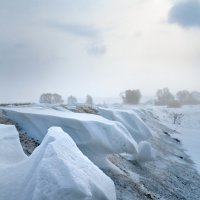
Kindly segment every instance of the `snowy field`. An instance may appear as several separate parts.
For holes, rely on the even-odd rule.
[[[24,200],[31,199],[35,200],[50,199],[96,200],[161,199],[200,199],[200,177],[195,167],[199,170],[199,148],[200,136],[199,132],[200,124],[200,106],[190,106],[174,109],[163,107],[144,106],[132,107],[96,107],[97,114],[75,113],[62,106],[34,105],[25,106],[9,106],[0,108],[0,188],[0,200],[12,200],[17,199]]]

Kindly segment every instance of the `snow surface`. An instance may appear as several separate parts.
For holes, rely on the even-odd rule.
[[[117,121],[123,124],[128,130],[136,142],[140,142],[148,139],[151,137],[151,133],[150,131],[145,124],[137,114],[137,113],[132,110],[122,109],[103,108],[98,108],[98,114],[110,120]]]
[[[27,157],[23,152],[19,142],[18,134],[14,126],[10,126],[0,125],[0,146],[3,151],[0,155],[1,162],[0,165],[0,200],[25,200],[29,199],[34,200],[42,200],[46,199],[51,200],[63,200],[67,199],[76,200],[116,200],[115,187],[113,181],[108,177],[85,156],[83,155],[69,135],[63,132],[61,128],[55,127],[49,129],[48,133],[39,147],[37,147],[31,156]]]
[[[107,155],[111,154],[122,153],[128,153],[137,156],[138,152],[138,146],[136,142],[130,133],[125,126],[119,122],[109,120],[97,115],[81,113],[54,111],[47,109],[23,108],[14,108],[4,109],[5,114],[16,122],[32,137],[40,141],[44,138],[48,129],[52,126],[58,126],[60,127],[71,136],[81,151],[88,157],[96,164],[101,167],[105,167],[109,164],[106,160]]]
[[[173,134],[174,135],[172,136],[177,138],[182,142],[184,147],[195,163],[198,170],[200,174],[200,147],[199,149],[200,141],[200,106],[196,105],[192,106],[184,106],[180,108],[175,108],[157,107],[153,107],[150,109],[159,120],[164,124],[174,130]]]
[[[18,134],[16,129],[15,126],[11,125],[0,125],[0,166],[5,164],[8,165],[22,161],[27,157],[24,154],[22,147],[20,143]]]
[[[113,170],[113,168],[104,168],[103,171],[114,181],[116,189],[117,200],[134,199],[140,200],[153,199],[169,199],[173,200],[182,199],[189,199],[187,200],[199,199],[200,193],[200,177],[193,166],[193,162],[185,152],[181,143],[175,137],[181,138],[184,134],[180,128],[191,130],[199,130],[199,110],[198,106],[192,107],[183,107],[179,109],[170,109],[163,107],[141,106],[143,107],[121,107],[121,110],[130,109],[137,113],[139,118],[143,119],[145,123],[150,128],[152,136],[146,141],[142,141],[137,144],[137,156],[139,161],[130,161],[120,154],[113,154],[108,156],[109,161],[113,163],[119,171]],[[100,123],[103,129],[107,129],[107,125],[111,123],[111,128],[115,123],[124,128],[119,130],[126,130],[126,135],[133,139],[133,137],[125,125],[120,122],[104,119],[105,121],[99,123],[99,116],[92,115],[85,118],[85,114],[79,114],[76,116],[64,109],[59,109],[50,107],[46,108],[42,105],[39,107],[31,105],[29,108],[18,108],[16,115],[16,108],[10,108],[11,111],[6,110],[16,119],[24,115],[25,121],[21,120],[17,127],[21,128],[21,123],[33,124],[35,122],[34,126],[38,126],[39,131],[43,125],[47,123],[45,118],[51,119],[50,124],[55,123],[59,119],[63,120],[64,126],[68,126],[69,122],[74,122],[74,127],[69,135],[78,134],[73,130],[76,130],[79,134],[83,132],[85,125],[89,124],[87,128],[91,128],[91,123],[93,127],[91,134],[92,139],[96,138],[93,132],[99,128],[96,124]],[[32,194],[37,194],[40,188],[40,182],[45,185],[54,184],[61,178],[61,182],[65,181],[57,170],[62,164],[56,165],[55,169],[49,160],[47,167],[45,164],[51,157],[53,160],[55,153],[58,157],[57,159],[62,158],[63,153],[59,151],[60,145],[64,139],[57,140],[57,144],[58,152],[48,150],[48,156],[45,152],[45,158],[41,155],[42,163],[46,168],[42,168],[41,165],[37,166],[38,161],[32,164],[32,174],[27,176],[28,172],[27,168],[23,169],[25,175],[18,173],[19,169],[15,171],[0,172],[0,199],[8,199],[1,196],[2,191],[7,187],[11,193],[15,188],[13,182],[21,184],[21,180],[26,179],[26,184],[30,178],[31,181],[37,179],[37,187]],[[156,158],[148,162],[140,162],[143,158],[147,161],[152,153],[151,145],[156,152]],[[51,193],[52,189],[44,189],[43,193],[45,197],[42,199],[48,199],[45,194]],[[15,167],[28,162],[22,158],[15,165]],[[78,164],[82,161],[78,159],[74,167],[75,171],[80,170]],[[45,149],[52,149],[52,144],[56,141],[50,141]],[[9,181],[1,184],[1,177],[3,181],[7,174]],[[42,171],[44,175],[41,179],[38,175],[38,170]],[[6,164],[6,168],[14,169],[12,164]],[[192,143],[199,144],[198,136],[190,139],[198,139]],[[71,158],[74,150],[69,144],[70,150],[73,150],[70,154]],[[39,147],[32,154],[29,159],[38,151]],[[28,186],[19,192],[27,191]],[[38,121],[32,120],[34,115],[35,119],[39,117]],[[178,117],[174,125],[174,116]],[[48,135],[47,135],[40,146],[42,146]],[[86,141],[92,141],[88,137]],[[188,137],[190,137],[190,132],[187,133]],[[55,175],[60,178],[54,179]],[[50,175],[45,170],[50,171]],[[47,180],[51,176],[51,181]],[[76,199],[72,197],[66,199]],[[185,148],[184,141],[181,139]],[[108,139],[104,141],[109,143]],[[101,134],[102,130],[97,133]],[[83,146],[87,146],[86,142]],[[76,161],[76,157],[72,159]],[[58,195],[55,199],[59,199]],[[3,170],[3,165],[0,166]],[[56,130],[53,131],[55,135]],[[102,135],[106,138],[105,134]],[[13,109],[15,112],[11,112]],[[109,130],[107,134],[111,132]],[[103,199],[101,196],[99,199]],[[3,108],[6,112],[5,107]],[[67,133],[62,133],[67,135]],[[55,160],[60,163],[60,161]]]
[[[145,141],[141,141],[139,144],[138,149],[138,160],[141,161],[145,161],[152,160],[153,156],[154,157],[153,155],[152,148],[150,143]]]

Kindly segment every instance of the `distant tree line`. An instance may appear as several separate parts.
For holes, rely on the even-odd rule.
[[[155,105],[166,105],[169,107],[179,107],[182,105],[187,105],[200,104],[200,92],[194,91],[196,92],[190,92],[187,90],[182,90],[178,91],[175,95],[172,94],[168,88],[165,88],[157,90],[156,95]],[[129,89],[122,92],[120,94],[121,99],[122,97],[123,104],[135,105],[140,103],[140,102],[142,95],[139,89]],[[62,96],[56,93],[44,93],[40,96],[39,103],[56,104],[63,104],[64,102]],[[70,105],[76,105],[78,102],[76,97],[71,95],[67,98],[67,104]],[[85,100],[85,104],[89,106],[93,105],[94,104],[93,99],[91,95],[87,95]]]
[[[162,89],[160,89],[156,92],[156,96],[155,105],[166,105],[169,107],[179,107],[183,105],[189,105],[200,104],[200,92],[194,91],[195,92],[190,92],[187,90],[182,90],[178,91],[174,96],[167,87]],[[142,96],[142,95],[139,89],[133,90],[128,89],[130,90],[125,90],[124,92],[120,93],[120,95],[122,99],[124,104],[131,104],[129,105],[139,104]]]
[[[61,95],[60,95],[56,93],[51,94],[53,93],[45,93],[41,95],[39,101],[40,103],[55,104],[60,104],[64,102]]]
[[[194,91],[196,92],[190,92],[187,90],[182,90],[177,92],[176,95],[173,95],[168,88],[162,88],[164,89],[159,89],[156,94],[157,99],[155,101],[155,105],[166,105],[169,107],[179,107],[183,105],[189,105],[200,104],[200,92]]]
[[[64,101],[61,95],[60,95],[56,93],[44,93],[40,95],[39,101],[40,103],[51,104],[63,104],[64,102]],[[67,104],[70,105],[76,105],[78,102],[76,97],[71,95],[67,98]],[[87,104],[89,106],[93,105],[93,99],[91,95],[87,95],[86,97],[85,104]]]

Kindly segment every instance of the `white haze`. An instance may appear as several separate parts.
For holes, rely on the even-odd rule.
[[[200,70],[200,23],[197,19],[199,14],[197,9],[197,13],[183,7],[199,6],[199,1],[185,1],[189,6],[178,1],[164,0],[104,0],[98,1],[86,0],[82,1],[60,0],[27,1],[23,0],[13,1],[9,0],[5,1],[0,0],[0,92],[0,102],[27,101],[37,101],[40,94],[44,92],[56,92],[66,97],[72,94],[78,97],[83,97],[87,94],[100,97],[118,97],[120,92],[126,89],[140,89],[143,95],[154,95],[157,89],[167,86],[174,92],[180,89],[200,90],[200,82],[199,78]],[[189,20],[183,16],[190,16]]]

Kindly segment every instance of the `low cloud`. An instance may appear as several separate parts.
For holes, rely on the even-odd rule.
[[[87,49],[88,54],[95,55],[104,55],[105,54],[107,50],[105,45],[101,46],[91,46],[91,47]]]
[[[168,19],[169,23],[175,23],[181,26],[186,28],[195,27],[200,27],[200,1],[198,0],[185,0],[187,1],[182,1],[174,5],[170,10]]]
[[[75,24],[71,24],[56,22],[55,22],[48,23],[49,26],[58,30],[61,31],[67,32],[77,36],[84,37],[89,37],[89,38],[98,36],[99,33],[97,29],[92,25],[85,25]]]

